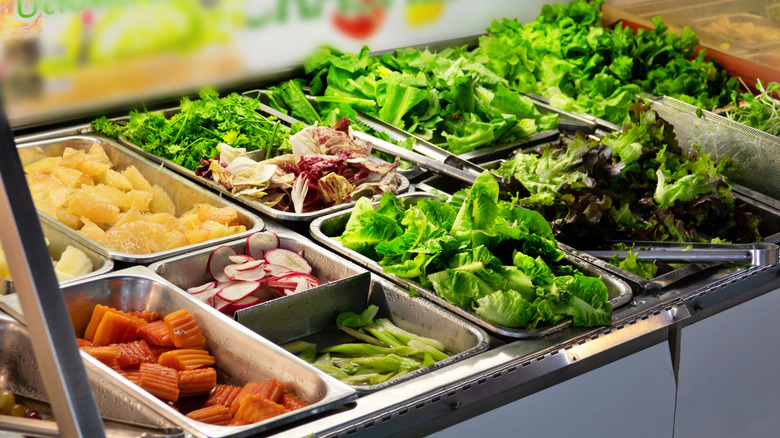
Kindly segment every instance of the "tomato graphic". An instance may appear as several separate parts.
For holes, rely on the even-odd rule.
[[[332,21],[338,30],[344,34],[353,38],[360,39],[365,39],[373,35],[384,21],[386,13],[384,0],[355,0],[348,10],[337,10],[332,16]]]

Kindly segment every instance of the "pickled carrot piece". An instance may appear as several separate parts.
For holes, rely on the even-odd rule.
[[[258,382],[252,382],[245,384],[241,391],[230,405],[231,414],[235,415],[239,408],[239,404],[246,396],[253,395],[259,395],[275,403],[278,403],[284,393],[284,384],[274,379]]]
[[[105,312],[99,324],[92,340],[95,345],[107,345],[135,341],[137,336],[137,324],[131,317],[110,311]]]
[[[238,409],[233,419],[228,425],[235,426],[251,424],[261,421],[283,414],[288,411],[283,406],[271,401],[259,394],[245,396],[240,402]]]
[[[204,404],[205,407],[216,405],[222,405],[229,406],[232,404],[236,397],[243,388],[239,386],[221,384],[215,387]]]
[[[104,315],[110,308],[99,304],[97,304],[94,309],[90,320],[84,334],[84,339],[91,341],[93,339],[98,326]]]
[[[147,321],[116,309],[110,307],[97,304],[94,309],[90,320],[84,334],[84,339],[90,340],[94,342],[94,337],[101,322],[106,313],[115,313],[129,318],[136,323],[138,327],[145,325]],[[135,340],[134,338],[129,341]]]
[[[117,363],[117,359],[119,355],[119,348],[115,346],[84,346],[86,347],[81,347],[81,349],[103,363],[110,367],[118,366]]]
[[[77,338],[77,344],[79,348],[84,347],[90,347],[95,345],[90,341],[82,338],[81,338]]]
[[[127,314],[144,320],[149,323],[159,320],[159,312],[143,311],[135,311],[127,312]]]
[[[191,419],[205,423],[225,426],[229,424],[232,418],[227,407],[223,405],[219,404],[205,407],[189,412],[186,416]]]
[[[155,358],[156,363],[157,362],[159,361],[159,357],[162,353],[173,350],[176,348],[174,347],[165,347],[161,346],[149,345],[149,347],[153,354]]]
[[[176,402],[179,398],[178,379],[177,370],[157,364],[142,363],[139,368],[138,379],[138,385],[153,395],[162,399]]]
[[[138,335],[151,346],[173,347],[174,345],[167,328],[166,324],[161,320],[156,320],[158,321],[151,322],[142,326],[138,330]]]
[[[139,369],[137,368],[125,369],[119,368],[121,367],[113,368],[115,371],[133,383],[138,385]]]
[[[180,396],[190,396],[195,395],[206,394],[216,387],[217,375],[215,368],[208,367],[190,370],[178,371],[179,385]]]
[[[185,309],[181,309],[165,316],[164,320],[170,336],[173,342],[174,346],[181,348],[205,348],[206,340],[192,315]]]
[[[156,359],[146,342],[142,340],[138,340],[140,341],[119,344],[115,344],[119,350],[119,355],[116,362],[123,369],[135,368],[139,367],[141,363],[157,363]]]
[[[282,396],[281,403],[283,407],[289,411],[295,410],[301,408],[308,406],[309,404],[301,399],[295,395],[288,393],[284,393]]]
[[[215,363],[214,357],[204,350],[192,349],[177,349],[162,353],[157,360],[159,364],[172,368],[178,371],[188,370],[211,366]]]

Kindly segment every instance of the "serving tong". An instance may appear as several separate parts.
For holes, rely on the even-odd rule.
[[[778,245],[770,243],[761,242],[748,244],[724,244],[702,243],[668,242],[637,242],[622,242],[632,244],[641,249],[635,250],[588,250],[582,251],[595,257],[608,260],[616,256],[621,260],[635,254],[638,261],[647,261],[660,260],[673,263],[726,263],[757,266],[764,265],[770,265],[778,263]]]
[[[444,162],[401,147],[356,130],[352,132],[354,137],[370,144],[374,149],[414,163],[428,170],[472,184],[480,174],[484,171],[481,167],[448,152],[410,134],[406,133],[407,138],[416,138],[421,144],[427,143],[426,147],[430,153],[442,160],[448,160],[451,165]],[[300,121],[265,104],[260,101],[259,106],[262,111],[290,124]],[[373,127],[364,122],[373,123],[377,126],[387,126],[378,130],[393,130],[395,135],[402,135],[404,131],[377,120],[369,120],[369,116],[361,114],[355,119],[360,123]],[[500,187],[509,189],[512,185],[508,179],[501,177],[496,177]]]

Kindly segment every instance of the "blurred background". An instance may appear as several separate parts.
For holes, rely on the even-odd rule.
[[[0,81],[7,111],[14,127],[27,126],[139,104],[190,93],[205,85],[222,89],[259,82],[300,66],[304,58],[320,45],[329,44],[344,50],[359,50],[364,44],[376,51],[466,37],[482,33],[495,17],[517,17],[524,22],[534,19],[547,1],[487,0],[0,0]]]

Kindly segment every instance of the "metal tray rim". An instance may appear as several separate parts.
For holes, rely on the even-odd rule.
[[[159,283],[206,313],[212,318],[225,321],[243,336],[246,336],[290,360],[303,364],[326,383],[328,390],[323,399],[310,405],[310,409],[300,412],[293,411],[252,424],[241,426],[220,426],[197,422],[186,417],[163,402],[120,376],[112,369],[86,353],[80,352],[86,367],[120,388],[140,402],[158,411],[163,417],[197,437],[216,437],[243,436],[268,430],[345,404],[357,399],[357,392],[351,387],[310,366],[297,357],[210,307],[189,296],[174,285],[144,266],[133,266],[128,268],[71,283],[73,286],[111,278],[139,278]],[[24,317],[15,311],[14,306],[10,300],[19,299],[13,294],[0,299],[0,308],[24,325]]]
[[[536,338],[546,336],[560,331],[571,326],[572,322],[570,318],[541,330],[520,330],[493,324],[481,318],[474,313],[449,303],[434,292],[422,287],[417,284],[391,274],[384,273],[381,266],[376,262],[352,250],[345,247],[324,234],[321,230],[322,225],[325,221],[335,219],[351,211],[347,210],[321,217],[312,222],[310,226],[310,231],[313,238],[333,250],[354,260],[359,264],[406,289],[414,288],[420,295],[442,307],[492,332],[509,337],[520,338]],[[568,249],[562,249],[566,254],[566,258],[568,262],[599,276],[603,279],[608,279],[618,291],[618,296],[608,301],[613,309],[628,303],[633,295],[633,290],[623,279],[611,272],[602,269],[570,253]],[[410,193],[398,197],[404,199],[418,197],[436,199],[436,197],[431,195],[418,193]]]

